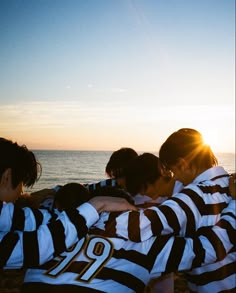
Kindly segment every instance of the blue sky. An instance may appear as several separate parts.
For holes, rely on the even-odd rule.
[[[88,149],[106,149],[113,150],[125,145],[141,150],[158,150],[160,145],[170,133],[182,127],[192,127],[200,130],[218,151],[235,151],[235,0],[185,0],[151,0],[135,1],[121,0],[117,1],[105,0],[53,0],[0,0],[0,34],[1,38],[0,55],[0,135],[22,142],[33,148]]]

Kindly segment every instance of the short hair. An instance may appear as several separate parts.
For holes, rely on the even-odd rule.
[[[116,178],[123,177],[124,175],[124,169],[131,160],[138,156],[137,152],[134,149],[126,147],[123,147],[116,151],[112,153],[112,154],[106,166],[105,171],[107,175],[111,178]]]
[[[24,186],[28,187],[32,187],[36,181],[40,178],[42,167],[41,169],[41,164],[37,161],[35,156],[33,152],[29,150],[25,145],[19,145],[10,140],[0,137],[0,178],[1,178],[6,169],[10,168],[12,176],[12,188],[16,188],[19,183],[22,182]]]
[[[159,151],[159,155],[160,159],[166,167],[171,169],[170,166],[175,165],[180,158],[186,158],[190,163],[198,168],[203,168],[207,169],[217,165],[218,163],[217,159],[214,154],[209,145],[205,144],[201,133],[194,129],[188,128],[182,128],[175,132],[170,135],[162,145]]]
[[[92,191],[91,192],[92,197],[99,196],[105,196],[116,197],[120,197],[126,199],[129,203],[134,204],[134,200],[128,192],[127,192],[123,189],[117,187],[111,186],[105,186],[101,187]]]
[[[75,208],[88,201],[92,198],[90,193],[85,186],[79,183],[77,183],[71,182],[73,183],[68,183],[64,185],[56,192],[54,200],[54,206],[56,206],[61,209],[70,209]]]
[[[133,196],[137,194],[142,190],[147,187],[147,184],[151,184],[155,182],[156,180],[162,176],[162,169],[163,167],[158,157],[153,154],[149,153],[144,153],[132,160],[132,161],[127,167],[125,170],[125,174],[126,186],[127,191]]]

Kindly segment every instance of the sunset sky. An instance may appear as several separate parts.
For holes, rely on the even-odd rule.
[[[73,0],[0,0],[0,136],[11,139],[34,149],[115,150],[125,145],[142,151],[158,151],[161,144],[172,132],[183,127],[192,127],[202,132],[206,140],[216,152],[235,152],[235,0]]]

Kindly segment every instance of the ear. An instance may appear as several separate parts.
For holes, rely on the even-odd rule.
[[[11,183],[11,177],[12,171],[11,173],[11,168],[7,168],[3,173],[1,178],[0,180],[0,184],[3,188],[3,186],[5,187]]]

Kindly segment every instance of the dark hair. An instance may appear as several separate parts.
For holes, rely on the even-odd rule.
[[[19,146],[16,142],[14,143],[10,140],[4,138],[0,138],[0,178],[1,178],[6,169],[10,168],[12,176],[12,188],[16,188],[19,183],[22,182],[24,186],[29,187],[33,186],[34,184],[39,178],[41,174],[41,164],[37,161],[35,156],[33,152],[27,149],[26,145]]]
[[[105,187],[101,187],[92,191],[91,192],[92,197],[97,196],[103,196],[120,197],[126,199],[129,203],[134,204],[134,201],[130,194],[123,189],[117,188],[119,187],[107,186],[103,186]]]
[[[138,156],[137,152],[134,149],[126,147],[123,147],[116,151],[112,153],[112,154],[106,166],[105,171],[107,175],[111,178],[116,178],[123,177],[124,175],[124,169],[129,162],[133,159]]]
[[[63,186],[56,192],[54,202],[54,206],[56,205],[61,209],[68,209],[75,208],[91,199],[91,195],[84,185],[83,185],[79,183],[68,183]]]
[[[133,159],[130,163],[125,170],[125,174],[126,186],[128,192],[133,196],[137,194],[142,190],[147,187],[147,184],[153,183],[159,178],[162,176],[162,166],[160,161],[158,157],[153,154],[149,153],[144,153]]]
[[[217,159],[213,153],[209,145],[205,144],[201,133],[194,129],[187,128],[183,128],[173,133],[172,133],[162,145],[159,152],[159,156],[164,165],[168,168],[172,165],[176,164],[180,158],[185,158],[193,165],[199,168],[203,168],[207,169],[217,165],[218,163]]]

